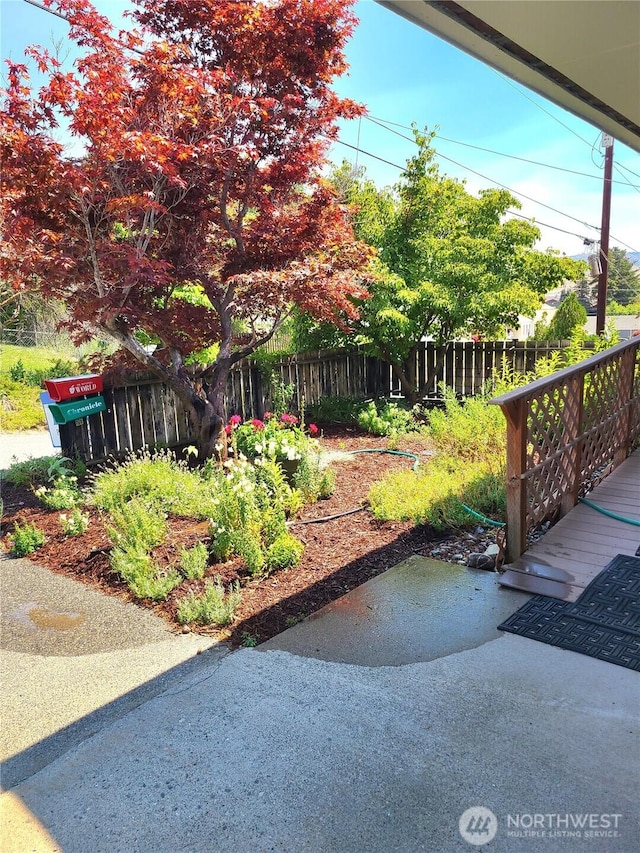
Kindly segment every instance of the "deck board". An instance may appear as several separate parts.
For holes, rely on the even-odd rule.
[[[640,527],[611,518],[580,502],[518,559],[506,567],[499,583],[503,585],[574,601],[584,589],[617,554],[634,555],[640,544]],[[606,510],[640,521],[640,451],[636,451],[588,495],[589,500]],[[555,583],[550,583],[543,578],[552,578]]]

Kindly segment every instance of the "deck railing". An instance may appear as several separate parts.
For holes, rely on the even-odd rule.
[[[640,338],[636,336],[580,363],[493,399],[491,403],[502,406],[507,422],[507,563],[517,559],[526,549],[527,532],[542,522],[566,514],[578,500],[627,458],[628,454],[640,443]]]

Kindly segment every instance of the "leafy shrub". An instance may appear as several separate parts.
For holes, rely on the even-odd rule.
[[[321,466],[319,456],[308,454],[301,459],[293,478],[294,485],[303,497],[305,504],[330,497],[335,489],[335,473],[330,469]]]
[[[291,568],[298,564],[304,551],[304,545],[290,533],[286,532],[278,537],[268,549],[266,557],[266,565],[269,572]]]
[[[462,402],[458,401],[453,390],[444,389],[445,405],[444,410],[433,409],[429,415],[429,433],[438,452],[446,456],[470,462],[495,460],[495,464],[501,467],[506,453],[506,425],[504,416],[499,406],[489,406],[485,397],[468,398]]]
[[[34,486],[50,482],[54,476],[61,476],[66,473],[70,474],[75,472],[66,466],[71,464],[67,458],[56,456],[45,456],[12,464],[3,476],[6,481],[17,486]]]
[[[22,359],[18,359],[9,369],[9,375],[12,381],[17,382],[21,382],[25,380],[26,374],[26,370]]]
[[[369,502],[376,518],[384,520],[411,520],[414,524],[427,523],[436,529],[459,528],[469,524],[471,519],[463,504],[470,506],[476,511],[496,520],[502,520],[506,512],[504,470],[491,471],[484,462],[469,462],[462,464],[456,460],[439,458],[416,473],[409,471],[396,471],[371,486],[369,493]]]
[[[250,574],[256,577],[267,569],[267,550],[286,530],[286,517],[295,503],[302,500],[299,491],[288,485],[278,464],[274,460],[262,459],[251,465],[245,458],[225,462],[227,474],[218,483],[214,512],[210,520],[210,530],[212,538],[212,550],[217,558],[223,560],[235,555],[242,557]]]
[[[21,382],[12,381],[7,375],[0,375],[0,408],[2,412],[2,430],[7,431],[18,431],[46,427],[46,420],[39,396],[39,391]]]
[[[15,557],[22,557],[33,552],[46,542],[44,533],[35,526],[28,523],[21,525],[17,522],[10,537],[12,544],[10,554]]]
[[[102,509],[110,510],[135,496],[141,497],[147,505],[154,505],[160,512],[169,512],[180,516],[205,519],[211,516],[215,483],[211,482],[209,468],[205,473],[189,470],[185,463],[177,461],[169,451],[160,451],[152,454],[147,451],[139,455],[132,455],[112,469],[96,474],[93,485],[92,502]]]
[[[360,427],[367,432],[375,435],[388,436],[405,433],[417,428],[411,412],[398,406],[397,404],[388,402],[380,404],[372,401],[358,413],[357,420]]]
[[[178,572],[174,569],[162,571],[155,566],[150,555],[139,550],[134,546],[126,543],[124,547],[117,547],[113,549],[110,560],[112,568],[127,584],[129,588],[136,597],[141,599],[164,600],[173,589],[180,584],[181,578]]]
[[[255,576],[262,574],[266,564],[264,550],[261,539],[261,532],[259,524],[254,524],[244,529],[232,531],[230,535],[230,549],[232,553],[236,554],[242,558],[250,575]]]
[[[363,401],[356,398],[347,396],[343,397],[328,397],[323,397],[316,403],[312,404],[307,407],[307,414],[313,420],[319,423],[352,423],[357,421],[358,414],[366,405]]]
[[[204,592],[200,595],[195,595],[192,591],[180,601],[177,611],[177,620],[182,624],[194,622],[202,624],[223,626],[228,624],[232,621],[241,597],[237,587],[233,588],[226,595],[219,577],[215,581],[206,581]]]
[[[149,507],[140,497],[134,497],[112,508],[110,514],[112,524],[107,527],[107,533],[114,545],[143,554],[147,553],[164,541],[167,534],[167,526],[165,516],[154,507]]]
[[[181,551],[180,569],[185,578],[190,579],[203,579],[208,562],[208,551],[206,545],[200,542],[190,549]]]
[[[79,506],[83,501],[83,497],[78,488],[77,481],[77,476],[64,474],[56,479],[51,487],[44,486],[40,486],[34,493],[48,509],[56,510],[73,509]]]
[[[80,510],[75,508],[69,517],[65,514],[61,514],[59,518],[63,533],[67,536],[74,536],[81,535],[88,530],[90,520],[88,514],[83,514]]]

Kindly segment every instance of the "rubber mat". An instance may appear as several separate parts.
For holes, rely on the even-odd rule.
[[[497,628],[565,649],[574,651],[635,670],[640,672],[640,558],[635,556],[617,555],[611,562],[587,587],[574,603],[566,602],[539,595],[532,598],[521,608],[501,624]]]

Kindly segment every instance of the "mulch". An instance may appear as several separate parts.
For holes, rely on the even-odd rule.
[[[417,553],[464,564],[470,552],[482,551],[491,540],[491,533],[472,526],[467,530],[441,534],[426,525],[415,526],[410,522],[378,522],[365,506],[369,487],[390,471],[413,466],[411,458],[380,453],[354,455],[331,463],[336,475],[336,488],[331,497],[305,509],[290,529],[306,546],[299,566],[256,581],[248,576],[240,560],[209,566],[207,576],[220,576],[224,583],[238,582],[242,589],[242,600],[232,625],[222,631],[197,625],[185,630],[175,619],[178,600],[190,590],[200,592],[203,581],[185,581],[162,603],[136,600],[109,565],[110,542],[105,531],[106,515],[96,510],[88,510],[91,520],[87,533],[69,538],[62,535],[57,513],[46,510],[30,491],[3,484],[4,515],[2,533],[4,537],[17,520],[37,525],[47,536],[45,544],[30,556],[33,561],[102,591],[148,608],[169,621],[177,631],[192,630],[228,641],[231,646],[261,643],[382,572]],[[182,550],[208,538],[207,523],[171,517],[168,541],[153,554],[159,566],[175,564]],[[356,428],[325,427],[321,441],[323,450],[338,452],[388,448],[388,439],[361,434]],[[424,461],[430,453],[427,441],[419,436],[406,436],[398,448],[415,453]],[[336,515],[340,517],[324,521],[316,520]],[[346,515],[339,515],[350,510],[359,510]]]

